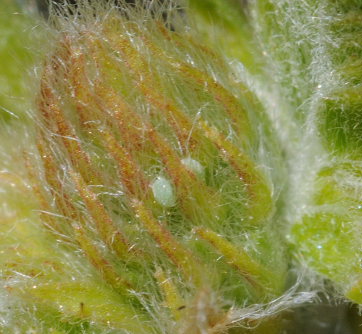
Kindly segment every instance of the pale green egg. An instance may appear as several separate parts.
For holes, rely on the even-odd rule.
[[[165,207],[171,207],[175,205],[176,201],[176,199],[173,188],[169,180],[161,176],[160,176],[155,179],[151,185],[151,186],[155,200],[161,205]]]

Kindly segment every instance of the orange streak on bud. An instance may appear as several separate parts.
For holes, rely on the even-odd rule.
[[[138,83],[137,85],[148,101],[151,104],[156,107],[157,111],[162,111],[166,118],[168,122],[173,128],[184,153],[193,150],[197,143],[195,136],[189,136],[192,132],[192,124],[188,118],[164,96],[158,93],[150,87],[156,86],[149,79],[146,83],[144,79],[143,81]]]
[[[73,205],[67,194],[65,192],[62,184],[57,177],[58,172],[58,168],[50,150],[44,140],[40,134],[37,141],[37,147],[43,162],[44,170],[44,175],[46,180],[50,187],[50,190],[55,200],[56,207],[59,209],[64,216],[68,216],[72,219],[76,219],[78,217],[76,208]]]
[[[40,84],[40,93],[38,97],[38,107],[44,122],[48,130],[56,132],[56,126],[52,117],[52,111],[54,107],[53,93],[49,82],[50,78],[46,74],[52,71],[49,65],[47,65],[44,70],[44,72]]]
[[[174,264],[181,270],[186,278],[196,286],[199,286],[203,284],[202,275],[202,265],[197,260],[194,255],[175,239],[172,235],[161,223],[154,219],[150,211],[147,210],[141,202],[133,199],[132,204],[136,215],[148,232]]]
[[[255,177],[255,164],[241,151],[237,148],[220,133],[215,127],[211,127],[204,121],[200,120],[198,123],[199,128],[202,129],[205,136],[207,138],[218,148],[224,160],[230,163],[238,174],[243,180],[246,184],[251,185],[257,182],[257,180]]]
[[[54,73],[49,65],[46,65],[44,71],[44,75],[41,81],[41,96],[40,109],[47,122],[50,123],[53,118],[56,124],[56,129],[54,130],[62,139],[62,141],[68,153],[73,166],[76,166],[84,178],[90,183],[101,183],[100,177],[91,165],[91,161],[89,156],[83,149],[79,139],[74,130],[65,117],[59,106],[59,100],[55,95],[54,91],[50,87],[48,81],[57,73]]]
[[[140,169],[136,163],[132,158],[131,154],[120,144],[116,140],[112,134],[104,130],[102,132],[104,136],[104,141],[110,153],[117,162],[118,163],[119,171],[123,185],[125,186],[128,193],[134,197],[138,198],[146,193],[148,189],[148,183]]]
[[[115,122],[118,129],[118,133],[122,139],[125,146],[129,149],[138,149],[145,145],[144,140],[141,134],[146,130],[146,126],[140,116],[135,112],[131,108],[111,87],[106,87],[100,84],[95,86],[96,96],[94,101],[97,106],[104,114],[108,115],[110,121],[113,125]]]
[[[165,304],[170,311],[172,315],[175,320],[180,320],[182,314],[182,310],[185,305],[185,301],[181,297],[177,288],[172,281],[170,277],[167,277],[163,270],[161,268],[157,268],[155,275],[159,286],[163,294],[165,300]]]
[[[196,228],[195,231],[200,237],[208,242],[224,256],[227,261],[227,263],[235,267],[244,278],[253,286],[257,293],[262,295],[264,290],[269,289],[274,278],[274,274],[252,259],[246,252],[241,249],[236,247],[221,236],[210,230],[202,228]]]
[[[201,184],[190,171],[185,168],[180,159],[169,144],[152,128],[148,133],[151,141],[154,145],[156,150],[160,156],[166,168],[167,172],[172,179],[175,185],[181,193],[180,195],[186,195],[185,191],[189,187],[199,183]]]
[[[104,206],[98,199],[96,194],[90,190],[80,175],[75,173],[71,171],[70,174],[82,199],[83,199],[84,203],[96,225],[98,231],[101,238],[110,248],[114,250],[117,255],[121,258],[125,258],[129,255],[129,251],[130,247],[126,239],[122,234],[117,228],[114,223],[112,219],[107,212]]]
[[[77,241],[87,257],[94,267],[101,273],[104,278],[111,286],[124,292],[131,288],[131,284],[124,279],[119,276],[114,269],[110,263],[103,257],[101,253],[90,239],[86,235],[85,231],[82,227],[78,226],[74,228]]]
[[[79,51],[75,50],[71,50],[71,52],[68,67],[68,73],[69,81],[68,81],[71,85],[71,95],[74,96],[75,104],[77,112],[80,122],[83,127],[87,128],[89,123],[86,122],[90,119],[89,111],[91,103],[91,97],[89,91],[89,85],[87,84],[87,80],[85,70],[85,55]]]
[[[251,126],[249,121],[247,117],[246,111],[241,106],[238,102],[236,98],[221,85],[214,80],[207,74],[185,63],[171,63],[174,69],[181,75],[185,77],[193,80],[199,87],[213,95],[214,99],[220,103],[233,122],[239,136],[241,136],[246,142],[250,137],[250,132]]]
[[[223,159],[229,163],[238,175],[247,186],[250,199],[250,206],[257,221],[260,221],[267,218],[267,216],[272,212],[272,199],[270,190],[263,175],[258,171],[255,163],[248,158],[244,153],[237,148],[220,133],[216,128],[208,126],[206,122],[199,120],[198,127],[203,130],[204,134],[219,150]]]

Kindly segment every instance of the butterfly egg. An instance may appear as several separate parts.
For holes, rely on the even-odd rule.
[[[170,182],[170,181],[165,178],[161,176],[160,176],[155,179],[151,185],[151,187],[155,200],[161,205],[165,207],[171,207],[175,205],[176,201],[176,199],[173,187]]]
[[[198,161],[191,158],[192,157],[188,157],[181,160],[182,164],[189,170],[199,177],[199,178],[204,179],[205,177],[205,169]]]

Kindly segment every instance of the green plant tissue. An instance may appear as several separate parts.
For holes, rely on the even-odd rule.
[[[15,2],[4,0],[0,3],[0,287],[0,333],[226,334],[247,333],[272,334],[298,332],[295,312],[322,299],[358,306],[362,303],[361,230],[362,205],[361,158],[362,5],[360,1],[215,0],[53,1],[46,12],[36,13],[36,1]],[[307,321],[318,323],[318,316]]]

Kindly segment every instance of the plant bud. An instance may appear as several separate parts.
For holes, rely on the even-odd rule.
[[[81,14],[77,17],[57,17],[54,49],[47,55],[40,73],[35,121],[35,148],[26,157],[29,179],[38,202],[40,213],[36,221],[43,224],[42,236],[53,243],[49,246],[54,257],[54,268],[50,271],[37,268],[32,276],[32,287],[25,280],[8,287],[10,292],[35,309],[40,322],[50,313],[55,316],[48,326],[62,332],[87,328],[98,332],[117,331],[132,333],[225,333],[228,329],[255,325],[257,321],[271,321],[270,317],[261,315],[250,324],[241,317],[242,309],[255,303],[266,304],[281,296],[286,288],[286,269],[284,248],[275,223],[277,193],[273,190],[273,177],[265,166],[274,163],[261,153],[267,147],[279,154],[272,131],[261,137],[258,131],[268,124],[262,105],[246,86],[241,90],[232,73],[232,69],[222,56],[199,43],[194,32],[181,26],[173,31],[166,28],[160,16],[122,4],[127,16],[121,15],[118,8],[93,5],[91,15],[85,2],[77,8]],[[177,9],[169,9],[171,15],[179,15]],[[69,258],[73,263],[63,264]]]

